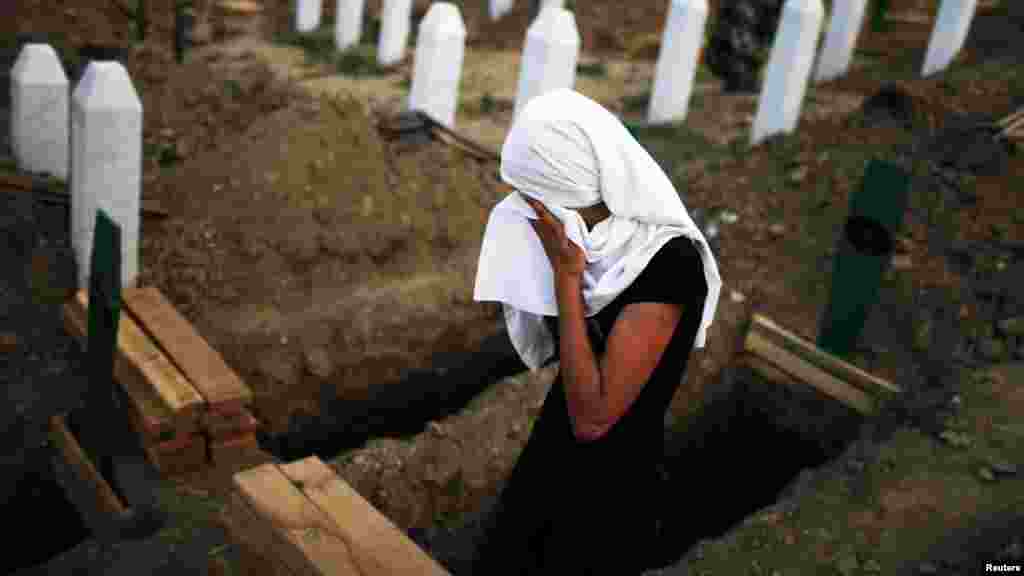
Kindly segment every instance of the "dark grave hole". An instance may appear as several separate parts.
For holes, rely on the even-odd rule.
[[[43,564],[79,544],[91,536],[84,521],[57,481],[50,456],[50,450],[39,450],[27,459],[20,475],[14,474],[10,480],[13,484],[5,502],[4,518],[23,523],[26,518],[40,521],[33,527],[31,521],[23,528],[31,532],[15,538],[19,545],[7,547],[0,561],[0,573],[9,574]]]
[[[747,368],[737,368],[731,395],[713,404],[690,430],[669,433],[666,443],[664,511],[659,565],[666,566],[675,563],[698,541],[719,538],[753,514],[786,498],[798,495],[802,485],[798,480],[801,472],[818,468],[837,458],[858,435],[864,419],[859,413],[803,384],[788,385],[769,382]]]
[[[526,370],[503,329],[481,342],[480,349],[473,351],[453,351],[436,354],[431,360],[429,369],[408,371],[399,381],[385,385],[371,386],[365,397],[357,399],[339,397],[331,386],[325,386],[319,405],[320,415],[298,414],[292,417],[286,434],[279,436],[257,435],[261,448],[284,461],[294,461],[313,455],[324,460],[332,459],[345,451],[360,447],[370,438],[409,436],[423,431],[429,421],[442,419],[461,410],[475,397],[493,383]]]

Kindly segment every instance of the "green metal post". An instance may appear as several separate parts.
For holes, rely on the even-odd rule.
[[[135,21],[137,36],[137,40],[142,43],[145,39],[146,29],[148,25],[147,0],[137,0],[135,12]]]
[[[109,437],[113,428],[107,424],[115,422],[116,410],[113,370],[121,301],[121,236],[119,227],[101,208],[96,215],[94,238],[90,264],[87,349],[88,353],[89,379],[86,408],[88,412],[87,425],[90,429],[88,435],[95,442],[93,456],[98,459],[102,474],[113,484],[115,477],[113,466],[114,455],[110,449],[118,444],[119,439]]]
[[[879,32],[885,31],[887,27],[886,16],[889,6],[889,0],[875,0],[872,22],[872,31]]]
[[[849,358],[856,344],[870,308],[876,301],[883,274],[890,260],[895,236],[900,230],[909,192],[909,175],[902,169],[892,164],[873,159],[868,165],[859,190],[851,197],[849,214],[834,263],[829,299],[819,327],[818,347],[840,357]]]

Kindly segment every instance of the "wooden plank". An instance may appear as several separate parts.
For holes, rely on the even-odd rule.
[[[24,174],[15,173],[5,170],[0,170],[0,188],[7,189],[14,189],[22,191],[32,191],[34,187],[34,181],[32,177]]]
[[[200,412],[204,409],[205,401],[185,377],[144,333],[134,320],[122,314],[119,321],[118,344],[115,360],[115,378],[137,405],[142,413],[156,421],[167,420],[178,433],[192,433],[198,429]],[[81,326],[86,327],[88,296],[84,290],[80,290],[70,302],[72,310],[82,322]],[[80,338],[85,339],[85,332],[80,332]]]
[[[248,409],[244,409],[240,414],[231,416],[221,416],[208,412],[202,415],[202,427],[205,433],[214,441],[224,440],[240,434],[253,433],[262,429],[262,424]]]
[[[858,367],[820,349],[812,343],[779,326],[763,315],[754,314],[751,330],[759,332],[766,338],[785,349],[792,354],[799,356],[805,361],[875,397],[888,399],[902,392],[901,388],[888,381],[866,372]]]
[[[193,435],[170,441],[144,446],[145,451],[151,463],[166,476],[178,476],[202,469],[207,466],[207,447],[205,438],[200,435]]]
[[[223,439],[209,442],[209,460],[215,466],[238,465],[250,461],[259,453],[260,448],[254,433],[243,433]]]
[[[212,410],[234,415],[252,402],[252,392],[224,360],[155,287],[127,289],[123,292],[123,301],[129,313],[166,354],[196,388]]]
[[[96,493],[100,509],[107,514],[118,516],[126,516],[129,512],[129,508],[117,495],[109,484],[102,476],[69,429],[66,424],[63,415],[56,415],[51,417],[48,438],[60,452],[64,460],[74,469],[78,479],[89,484]]]
[[[738,362],[747,366],[761,377],[772,383],[782,385],[794,385],[792,376],[780,370],[770,363],[751,353],[742,353],[739,358]]]
[[[124,382],[131,381],[131,377],[127,375],[130,369],[122,356],[118,353],[114,366],[115,378],[126,391],[130,399],[129,416],[135,429],[146,439],[170,438],[176,435],[172,419],[172,414],[148,386],[125,386]],[[87,321],[85,312],[79,304],[73,300],[63,304],[63,318],[65,331],[85,346]]]
[[[239,472],[233,476],[233,485],[254,510],[261,521],[271,524],[274,537],[274,553],[285,564],[296,573],[323,576],[359,575],[359,571],[352,559],[349,543],[342,537],[339,529],[329,517],[299,491],[275,464],[269,464]]]
[[[156,342],[150,339],[140,325],[133,319],[123,314],[120,321],[118,340],[119,348],[124,350],[125,356],[143,378],[148,388],[153,389],[170,411],[185,420],[198,422],[201,411],[206,402],[200,392],[161,350]],[[88,307],[88,294],[81,290],[75,297],[86,311]]]
[[[221,523],[232,542],[238,546],[241,574],[267,574],[271,576],[293,576],[297,574],[277,559],[272,552],[275,546],[270,526],[259,518],[238,492],[232,492],[228,498],[226,516],[221,519]]]
[[[746,337],[744,349],[764,359],[802,383],[816,387],[822,392],[865,414],[872,414],[875,410],[875,401],[859,389],[844,382],[766,339],[755,330],[751,330]]]
[[[440,576],[449,574],[389,520],[361,496],[324,463],[314,456],[280,466],[283,473],[293,483],[313,502],[331,518],[340,531],[343,539],[350,543],[361,574],[372,575],[404,575],[415,576],[432,575]]]

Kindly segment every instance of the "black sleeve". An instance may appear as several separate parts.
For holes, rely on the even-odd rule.
[[[694,241],[684,236],[674,238],[661,247],[634,282],[623,292],[624,304],[644,302],[659,302],[702,307],[707,293],[707,285],[700,253]]]

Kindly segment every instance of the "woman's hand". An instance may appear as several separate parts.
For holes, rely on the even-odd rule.
[[[543,204],[531,198],[524,196],[527,202],[535,211],[540,218],[530,222],[540,239],[553,268],[555,273],[556,280],[578,278],[582,275],[586,265],[585,253],[567,237],[563,224],[545,208]]]

